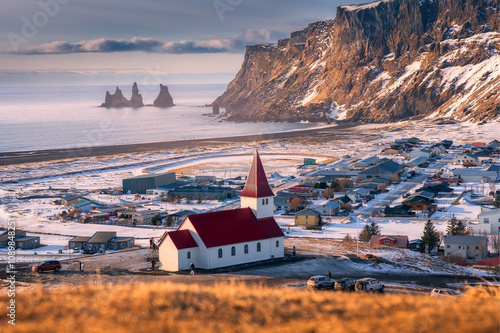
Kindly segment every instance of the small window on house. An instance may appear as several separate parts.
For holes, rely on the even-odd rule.
[[[262,199],[262,205],[266,204],[265,203],[265,199]]]
[[[236,254],[236,248],[233,246],[231,249],[231,256],[235,256]]]
[[[259,241],[257,244],[257,252],[260,252],[261,250],[261,244]]]
[[[279,240],[276,240],[276,247],[279,247]]]
[[[475,246],[475,249],[478,250],[479,248],[479,246]]]
[[[218,258],[222,258],[223,256],[223,250],[220,248],[218,251]]]
[[[461,249],[461,246],[459,244],[458,249]]]
[[[447,248],[450,248],[450,245],[447,245]]]
[[[385,245],[389,245],[391,243],[387,240],[385,240],[384,243]]]
[[[245,244],[244,249],[244,254],[248,254],[248,250],[249,250],[248,244]]]
[[[484,218],[484,223],[489,223],[489,218]]]
[[[266,199],[266,205],[268,205],[269,201],[268,203],[268,199]]]
[[[191,259],[191,253],[189,250],[187,253],[187,259]]]

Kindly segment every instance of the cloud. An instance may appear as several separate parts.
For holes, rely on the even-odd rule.
[[[179,41],[163,42],[157,39],[136,37],[129,40],[101,38],[92,40],[86,40],[72,43],[67,41],[57,41],[36,46],[25,46],[17,51],[9,50],[10,54],[34,55],[53,54],[94,53],[127,52],[140,51],[150,53],[181,54],[196,53],[209,53],[232,52],[244,49],[245,45],[259,43],[269,43],[276,40],[283,34],[265,29],[258,30],[246,30],[241,35],[233,37],[217,38],[198,41]]]

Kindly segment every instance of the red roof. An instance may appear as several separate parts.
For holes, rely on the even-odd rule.
[[[173,243],[176,247],[178,250],[183,249],[189,248],[198,247],[198,245],[192,236],[189,230],[179,230],[175,231],[169,232],[160,240],[160,244],[167,238],[165,237],[170,237]]]
[[[183,228],[184,224],[190,221],[199,236],[207,248],[232,244],[285,236],[273,217],[257,219],[250,208],[242,208],[230,210],[190,215],[182,222],[178,229]]]
[[[265,172],[261,162],[260,157],[256,149],[254,156],[252,164],[250,168],[246,183],[244,189],[239,196],[256,198],[274,196],[273,192],[269,186]]]
[[[483,266],[489,266],[496,267],[500,266],[500,257],[495,257],[497,258],[489,259],[485,260],[474,264],[474,265]]]

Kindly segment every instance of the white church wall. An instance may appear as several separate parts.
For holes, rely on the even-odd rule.
[[[198,265],[194,264],[196,267],[201,268],[208,269],[209,267],[208,263],[209,261],[207,247],[206,247],[188,217],[183,222],[179,227],[178,230],[190,230],[193,237],[198,246]]]
[[[159,266],[161,270],[172,271],[178,271],[179,269],[178,251],[176,247],[173,243],[170,237],[167,236],[164,240],[159,248],[159,258],[160,262]]]

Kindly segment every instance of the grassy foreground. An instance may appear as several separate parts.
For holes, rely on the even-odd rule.
[[[303,290],[250,286],[242,284],[226,283],[213,286],[183,285],[167,283],[124,285],[97,288],[93,286],[45,291],[42,287],[16,294],[16,326],[7,324],[6,306],[10,301],[5,292],[0,297],[1,313],[0,332],[7,332],[229,332],[382,332],[386,333],[417,332],[500,332],[499,308],[500,304],[500,289],[493,287],[469,289],[465,298],[432,298],[428,296],[393,294],[367,294],[332,292],[311,292]]]

